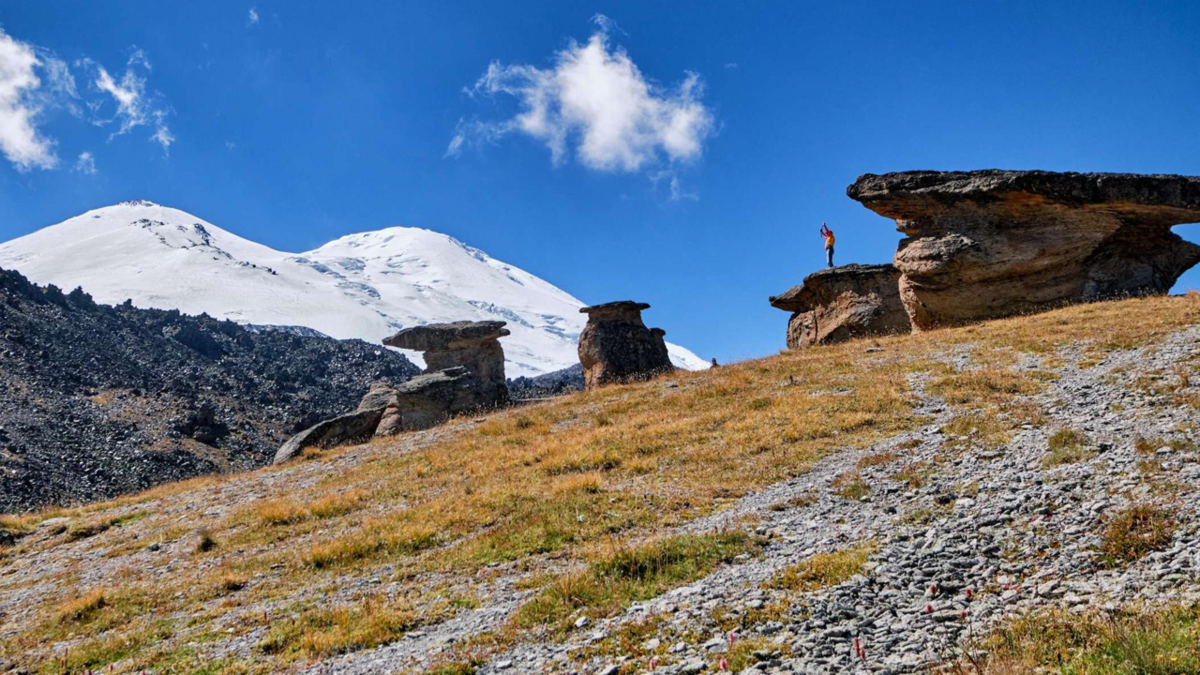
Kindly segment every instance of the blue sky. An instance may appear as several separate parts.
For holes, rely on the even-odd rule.
[[[26,126],[5,127],[7,161],[0,161],[0,241],[15,237],[99,206],[137,197],[183,209],[248,238],[285,250],[302,251],[344,234],[397,224],[443,231],[553,282],[589,303],[628,298],[652,303],[646,320],[698,353],[725,361],[770,353],[783,346],[786,315],[765,302],[823,264],[818,225],[826,220],[838,234],[838,263],[890,261],[898,238],[893,225],[845,197],[844,188],[861,173],[913,169],[1027,168],[1200,174],[1200,2],[556,2],[176,3],[118,2],[5,3],[0,9],[0,64],[0,117],[17,115]],[[11,95],[22,52],[35,54],[39,84]],[[550,118],[522,124],[516,116],[536,96],[550,96]],[[605,32],[606,67],[593,72],[585,64],[589,39]],[[73,76],[75,95],[66,92],[48,68],[57,63]],[[625,99],[596,90],[605,82],[645,96]],[[1183,277],[1179,287],[1200,287],[1200,270]],[[624,113],[652,122],[620,127]],[[1184,226],[1179,233],[1200,241],[1200,226]]]

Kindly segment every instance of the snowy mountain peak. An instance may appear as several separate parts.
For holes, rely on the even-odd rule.
[[[347,235],[305,253],[287,253],[247,240],[183,211],[138,199],[90,211],[0,246],[0,267],[16,269],[37,283],[52,283],[64,288],[81,286],[100,302],[116,304],[131,298],[135,305],[210,315],[258,325],[304,326],[337,338],[359,338],[374,343],[406,326],[461,320],[505,320],[513,334],[504,339],[508,376],[537,375],[577,364],[576,346],[585,318],[577,312],[583,302],[541,279],[447,235],[423,228],[395,227]],[[680,346],[668,345],[677,366],[693,369],[708,367],[706,362]]]

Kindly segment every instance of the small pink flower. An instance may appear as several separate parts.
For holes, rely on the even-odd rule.
[[[658,657],[652,657],[649,662],[649,669],[654,672],[657,668],[658,662]]]
[[[938,586],[935,584],[931,584],[928,588],[928,593],[932,596],[936,596],[938,593]]]
[[[728,663],[725,658],[721,658],[719,662],[719,670],[725,672],[723,671],[728,671]]]
[[[968,613],[966,609],[960,611],[959,616],[960,620],[966,620]]]
[[[736,634],[734,630],[730,630],[728,634],[728,641],[731,646],[736,643],[737,638]]]
[[[968,587],[964,591],[965,598],[969,601],[973,599],[974,594],[972,589]]]
[[[925,613],[930,614],[928,613],[933,613],[934,609],[932,604],[927,604],[925,607]]]

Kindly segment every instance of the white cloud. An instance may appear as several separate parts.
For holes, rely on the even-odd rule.
[[[257,12],[256,8],[253,7],[249,9],[248,18],[248,26],[254,25],[259,22],[259,15]]]
[[[586,167],[601,171],[637,172],[665,164],[672,167],[699,159],[706,140],[714,131],[714,114],[700,102],[703,87],[699,75],[689,72],[681,83],[667,89],[647,80],[622,47],[610,47],[609,34],[616,24],[599,14],[593,20],[599,27],[585,45],[573,42],[555,55],[552,68],[491,63],[483,76],[466,92],[473,96],[504,94],[515,98],[521,110],[512,118],[497,122],[460,121],[447,149],[447,156],[457,156],[466,145],[493,141],[512,133],[521,133],[543,142],[550,150],[553,162],[558,165],[573,156]]]
[[[90,151],[85,151],[80,153],[74,167],[74,171],[90,175],[96,174],[97,170],[94,157]]]
[[[53,147],[53,141],[45,137],[38,128],[38,118],[42,109],[39,92],[42,82],[34,70],[42,65],[32,46],[15,40],[0,29],[0,149],[8,160],[20,171],[27,171],[33,168],[50,169],[57,165],[58,160]]]
[[[147,92],[145,73],[151,72],[151,64],[143,50],[132,47],[123,73],[118,80],[102,66],[86,57],[69,64],[46,49],[18,41],[0,29],[0,150],[18,171],[55,168],[60,163],[55,152],[56,141],[43,132],[43,116],[51,111],[64,109],[75,117],[84,118],[96,126],[104,126],[119,121],[119,129],[109,135],[109,139],[145,125],[153,130],[149,137],[167,152],[175,139],[166,122],[171,111],[158,92]],[[84,152],[75,164],[75,170],[91,173],[87,168],[95,165],[90,152]],[[77,73],[90,85],[91,95],[81,95],[77,85]],[[116,102],[116,111],[108,118],[101,114],[108,100]]]
[[[81,60],[78,64],[91,70],[93,74],[92,84],[98,91],[108,94],[117,105],[115,115],[112,119],[99,118],[92,121],[98,125],[103,126],[115,120],[119,122],[119,128],[110,135],[110,139],[128,132],[139,126],[147,126],[154,129],[150,139],[160,144],[165,152],[169,152],[169,146],[176,140],[165,121],[169,111],[161,101],[159,95],[146,92],[146,78],[139,75],[135,68],[139,66],[148,71],[150,66],[143,53],[138,49],[128,62],[128,66],[118,81],[104,67],[88,59]],[[97,101],[88,104],[93,111],[97,111],[103,106]]]
[[[134,46],[126,65],[131,67],[137,65],[139,65],[149,71],[153,69],[144,51],[141,49]]]

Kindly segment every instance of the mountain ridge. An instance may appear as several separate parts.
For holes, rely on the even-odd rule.
[[[504,340],[508,377],[535,376],[567,368],[577,362],[576,343],[586,319],[577,312],[584,302],[543,280],[455,238],[426,228],[396,226],[345,235],[306,252],[288,253],[251,241],[184,211],[142,200],[132,200],[90,211],[0,245],[0,266],[19,270],[32,281],[67,288],[82,287],[102,303],[118,304],[130,298],[136,306],[208,314],[246,324],[307,327],[338,339],[358,338],[374,343],[404,327],[442,321],[503,319],[514,334]],[[669,345],[674,365],[693,370],[707,367],[706,362],[682,347]],[[419,364],[419,355],[406,354]]]

